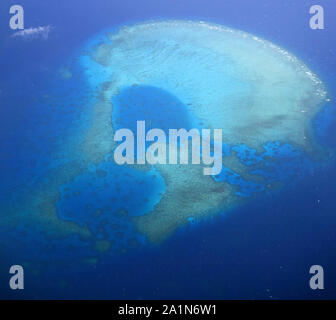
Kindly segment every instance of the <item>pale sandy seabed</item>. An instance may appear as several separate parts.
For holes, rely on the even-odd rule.
[[[96,166],[105,161],[112,161],[114,127],[111,120],[113,110],[112,99],[125,88],[133,86],[149,86],[163,89],[182,100],[196,127],[223,129],[225,143],[232,147],[244,144],[260,153],[266,152],[263,147],[266,143],[274,141],[288,144],[305,153],[315,161],[322,161],[326,151],[315,143],[310,121],[326,102],[328,98],[324,85],[312,71],[290,53],[267,41],[243,32],[204,22],[180,21],[156,21],[119,28],[118,32],[108,33],[94,45],[87,45],[86,52],[79,60],[93,92],[98,93],[98,98],[93,105],[82,109],[89,114],[90,122],[84,131],[69,138],[61,152],[67,155],[69,162],[48,172],[29,191],[24,190],[18,203],[2,209],[9,213],[0,223],[8,228],[14,228],[18,221],[23,219],[27,225],[40,226],[47,237],[58,238],[76,234],[83,239],[93,240],[98,251],[108,251],[113,246],[108,239],[96,239],[87,225],[81,225],[60,219],[56,204],[60,199],[60,186],[67,184],[88,171],[88,167]],[[152,243],[159,243],[178,228],[189,223],[190,219],[198,221],[225,212],[255,198],[254,194],[249,198],[238,196],[237,187],[225,182],[215,181],[212,177],[203,175],[203,167],[198,165],[156,165],[155,171],[163,177],[166,189],[160,200],[149,213],[141,216],[128,215],[136,231],[143,235]],[[230,155],[223,158],[223,165],[247,180],[266,185],[264,190],[280,188],[281,183],[267,183],[265,178],[251,173],[251,169],[239,160],[235,151],[231,150]],[[65,79],[71,78],[71,71],[62,68],[61,73]],[[134,166],[136,170],[150,171],[150,166]]]

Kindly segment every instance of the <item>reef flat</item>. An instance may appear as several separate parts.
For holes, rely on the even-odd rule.
[[[74,235],[93,242],[93,248],[100,253],[117,248],[121,250],[146,242],[158,243],[170,235],[181,226],[227,212],[232,208],[280,186],[285,181],[298,179],[309,171],[322,148],[315,143],[311,120],[329,100],[324,84],[304,63],[285,50],[267,41],[247,33],[211,23],[177,20],[147,22],[124,27],[99,35],[87,44],[77,62],[84,74],[89,93],[96,98],[80,109],[85,116],[72,128],[73,132],[57,151],[67,161],[45,172],[37,182],[21,191],[16,208],[2,207],[1,212],[12,212],[0,221],[0,226],[14,226],[24,218],[29,225],[39,225],[41,230],[52,238]],[[112,153],[117,146],[112,137],[118,128],[135,126],[137,120],[145,120],[149,128],[223,129],[223,172],[216,176],[203,176],[201,165],[131,165],[120,168],[114,163]],[[64,81],[69,81],[74,73],[70,68],[60,73]],[[96,261],[90,255],[87,261]]]
[[[312,139],[310,121],[327,99],[327,94],[323,84],[301,61],[288,52],[269,42],[249,34],[217,25],[202,22],[184,21],[158,21],[122,27],[116,32],[106,34],[105,40],[95,45],[89,56],[99,67],[109,81],[102,93],[109,113],[118,118],[108,123],[105,116],[99,124],[99,118],[93,126],[97,130],[108,127],[107,131],[114,132],[116,126],[127,123],[137,114],[139,120],[153,121],[157,128],[167,127],[168,121],[171,128],[182,127],[180,121],[166,120],[172,113],[179,120],[187,114],[188,118],[185,122],[185,127],[208,128],[222,128],[224,133],[223,139],[228,146],[245,146],[260,153],[265,152],[264,146],[269,142],[274,141],[295,146],[298,150],[312,154],[319,151]],[[241,192],[236,192],[246,181],[242,178],[232,186],[232,179],[213,179],[202,176],[199,169],[193,165],[161,166],[157,165],[156,168],[166,181],[166,192],[153,211],[144,216],[133,218],[134,223],[140,231],[153,241],[157,241],[165,237],[178,227],[193,219],[209,216],[229,208],[238,203]],[[224,161],[231,174],[240,177],[251,175],[252,170],[239,161],[233,148]],[[154,89],[150,98],[141,98],[139,91],[149,87],[167,92],[178,99],[179,103],[172,100],[170,108],[165,108],[169,103],[162,103],[156,98],[157,94]],[[259,181],[251,186],[256,188],[251,193],[261,191],[274,186],[261,175],[252,174],[249,181]],[[96,147],[87,151],[95,155],[101,152]],[[87,71],[88,77],[94,79],[94,68]],[[128,92],[128,101],[124,93]],[[178,104],[180,111],[175,109]],[[157,114],[162,117],[159,121]]]

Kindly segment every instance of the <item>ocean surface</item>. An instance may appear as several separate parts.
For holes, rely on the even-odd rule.
[[[8,23],[11,1],[3,0],[0,9],[0,298],[19,299],[86,299],[336,299],[336,207],[334,194],[336,189],[336,112],[334,99],[336,62],[335,21],[336,4],[323,0],[318,1],[325,11],[325,30],[309,29],[309,9],[317,1],[221,0],[92,1],[24,0],[20,2],[25,11],[25,29],[50,26],[48,36],[15,36]],[[233,145],[232,150],[244,166],[265,165],[254,169],[254,173],[263,177],[262,181],[250,179],[227,166],[210,183],[226,183],[233,187],[241,205],[220,209],[216,214],[207,214],[203,220],[192,214],[186,223],[180,225],[174,220],[141,220],[161,202],[175,177],[173,172],[154,167],[144,170],[111,164],[109,135],[109,122],[115,129],[129,128],[135,131],[135,120],[145,120],[151,124],[147,128],[160,128],[166,132],[171,128],[206,128],[207,113],[190,117],[192,94],[182,79],[173,95],[174,66],[167,57],[167,64],[159,70],[155,63],[155,48],[149,43],[140,48],[132,36],[125,41],[114,39],[120,27],[140,24],[149,21],[183,21],[194,21],[241,31],[272,43],[298,58],[322,81],[328,94],[328,100],[310,120],[313,148],[275,141],[264,141],[261,151],[242,144]],[[220,79],[216,77],[216,68],[208,71],[213,77],[202,77],[200,65],[192,76],[204,85],[194,89],[200,101],[215,99]],[[25,290],[12,292],[8,286],[10,265],[21,264],[25,270]],[[323,265],[325,277],[325,290],[311,290],[309,286],[311,265]],[[225,88],[229,91],[251,92],[258,84],[232,77]],[[107,98],[102,93],[112,91],[113,81],[121,83],[120,93],[111,99],[114,109],[109,113]],[[103,44],[108,42],[106,33],[110,33],[118,52],[105,50]],[[172,198],[172,203],[191,196],[182,187]],[[134,83],[135,71],[149,79],[145,85]],[[223,65],[229,76],[238,70],[228,63]],[[200,50],[199,56],[217,59],[216,55]],[[179,226],[170,233],[163,228],[165,223]],[[113,67],[108,63],[109,55],[120,59]],[[133,54],[135,47],[142,56],[141,64]],[[176,59],[176,70],[185,66],[184,61]],[[224,140],[224,155],[228,155],[230,147]],[[288,91],[294,98],[300,87]],[[204,87],[214,95],[201,95]],[[233,113],[228,115],[228,122],[236,121]],[[252,136],[257,130],[253,127],[246,136]],[[180,45],[186,50],[195,43]],[[268,185],[280,184],[268,191]],[[208,40],[206,30],[203,41]]]

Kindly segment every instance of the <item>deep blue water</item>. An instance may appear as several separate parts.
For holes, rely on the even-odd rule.
[[[26,288],[22,293],[8,291],[8,268],[24,255],[32,259],[36,253],[23,251],[19,240],[2,228],[0,254],[0,297],[19,298],[132,298],[137,299],[184,298],[251,298],[336,298],[335,228],[336,224],[334,192],[336,188],[336,163],[332,162],[324,169],[313,168],[302,173],[303,177],[294,184],[290,184],[280,192],[257,199],[225,216],[213,219],[205,223],[191,225],[182,229],[158,246],[148,246],[106,259],[96,266],[82,265],[80,269],[70,265],[61,269],[54,265],[40,276],[38,286],[35,277],[26,275]],[[332,16],[336,11],[336,5],[329,1],[319,0],[318,3],[324,6],[326,17],[326,30],[314,31],[309,28],[309,8],[317,1],[272,1],[256,0],[204,1],[196,0],[129,1],[98,1],[87,2],[71,0],[62,2],[55,0],[41,1],[23,0],[26,27],[50,24],[53,28],[48,40],[19,41],[10,37],[12,32],[8,26],[10,1],[3,1],[0,8],[0,71],[0,150],[1,190],[0,201],[15,200],[17,189],[24,183],[32,183],[41,173],[41,168],[50,168],[53,164],[52,153],[82,118],[80,106],[94,97],[88,96],[87,87],[80,70],[74,73],[69,86],[59,86],[56,71],[74,57],[85,41],[103,29],[126,23],[161,18],[190,18],[216,22],[258,35],[275,43],[297,55],[324,80],[332,94],[336,91],[336,82],[334,77],[336,44],[333,40],[336,29],[336,23]],[[320,143],[336,149],[336,131],[335,110],[317,116],[316,127]],[[309,267],[315,263],[325,267],[325,291],[312,291],[309,287]],[[188,116],[166,122],[167,127],[186,126]],[[49,243],[54,256],[67,254],[62,244]],[[54,109],[50,111],[41,97],[47,93],[53,96]],[[69,279],[73,286],[64,288],[57,286],[55,279]],[[32,229],[29,238],[33,245],[40,243],[40,235]],[[177,99],[163,92],[156,92],[161,101]],[[83,245],[81,251],[73,253],[74,257],[90,250],[90,244]],[[83,202],[69,197],[70,205],[79,208]],[[88,224],[89,217],[81,216],[79,220],[73,217],[72,221]],[[57,96],[69,96],[66,105],[58,103]],[[98,220],[90,224],[92,229],[99,237]],[[136,113],[140,109],[134,109],[134,119],[140,120]],[[121,123],[120,127],[131,127],[130,123]],[[152,188],[149,184],[141,196]],[[73,238],[74,245],[80,240]]]
[[[175,97],[161,89],[147,86],[135,86],[137,87],[124,89],[117,97],[113,99],[112,103],[114,106],[112,117],[115,129],[129,128],[134,134],[137,130],[137,121],[143,121],[150,122],[146,129],[159,128],[168,136],[170,127],[178,129],[184,128],[188,130],[192,128],[185,106]]]

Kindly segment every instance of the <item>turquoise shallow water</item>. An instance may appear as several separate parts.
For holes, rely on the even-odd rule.
[[[147,129],[160,128],[167,133],[170,128],[187,128],[222,127],[224,131],[224,158],[236,153],[239,162],[245,167],[243,172],[229,164],[221,173],[213,178],[217,183],[226,182],[234,188],[235,195],[245,198],[261,192],[267,193],[267,186],[273,182],[286,182],[303,176],[312,169],[309,157],[294,147],[277,140],[292,134],[295,142],[297,125],[288,115],[283,115],[277,105],[282,108],[286,107],[290,93],[293,100],[300,98],[309,82],[319,95],[319,81],[310,72],[301,85],[302,89],[291,91],[291,84],[283,85],[283,79],[290,79],[279,66],[274,78],[281,78],[273,81],[272,76],[267,75],[276,85],[272,88],[275,96],[281,90],[287,93],[279,97],[284,100],[268,100],[272,94],[263,90],[270,90],[268,82],[253,82],[260,71],[251,68],[255,63],[254,58],[247,58],[242,50],[248,45],[265,59],[281,61],[282,67],[289,72],[301,69],[303,74],[308,72],[302,64],[288,53],[256,37],[220,26],[194,22],[184,22],[172,21],[170,27],[169,22],[159,22],[133,26],[129,30],[138,29],[146,35],[143,40],[141,35],[134,36],[125,29],[120,29],[125,38],[121,39],[117,29],[99,35],[88,42],[85,49],[89,54],[80,55],[78,62],[68,64],[57,81],[62,81],[65,87],[73,91],[73,86],[82,93],[82,76],[87,84],[87,94],[82,97],[75,91],[68,94],[65,104],[61,99],[59,104],[71,111],[71,118],[79,109],[81,114],[72,125],[72,131],[79,141],[90,139],[85,135],[94,122],[94,105],[98,103],[105,83],[111,83],[114,89],[108,89],[104,101],[110,97],[113,108],[111,113],[106,113],[104,121],[98,124],[98,131],[105,131],[110,121],[114,130],[126,127],[136,132],[136,121],[143,120],[147,121]],[[56,156],[64,159],[55,160],[47,170],[72,161],[80,161],[89,167],[71,182],[59,186],[60,198],[56,205],[59,219],[71,221],[81,226],[87,226],[98,239],[113,240],[131,232],[133,237],[141,237],[132,226],[129,217],[147,214],[153,210],[165,192],[165,182],[160,171],[141,172],[130,168],[111,165],[112,154],[91,147],[86,152],[102,155],[105,160],[99,164],[87,162],[85,155],[66,147],[73,139],[68,139],[64,145],[57,145]],[[114,131],[110,135],[94,138],[102,144],[108,144]],[[194,28],[207,36],[207,44],[203,46],[202,34],[195,37]],[[264,153],[240,142],[251,142],[253,146],[264,148]],[[246,177],[246,173],[263,177],[260,181]],[[303,80],[293,72],[291,81]],[[196,177],[192,184],[202,184],[201,179]],[[216,36],[223,37],[223,43],[217,44]],[[270,53],[260,52],[262,44]],[[286,65],[286,58],[293,64],[292,68]],[[111,51],[103,46],[104,42],[112,47]],[[204,208],[211,211],[211,201]],[[250,115],[249,106],[244,97],[251,105],[253,111]],[[190,211],[190,218],[195,219],[194,214]],[[65,131],[59,125],[56,130]],[[62,121],[65,129],[68,122]],[[287,121],[289,126],[280,125]],[[267,141],[273,136],[275,141]],[[156,36],[161,40],[155,43]],[[118,236],[113,235],[118,229]],[[173,171],[167,175],[174,176]]]
[[[284,279],[290,274],[302,278],[300,269],[291,261],[295,261],[302,269],[313,260],[330,261],[327,251],[320,250],[328,245],[333,233],[327,231],[333,226],[332,203],[318,210],[317,200],[327,201],[327,177],[322,178],[321,164],[306,153],[304,147],[272,135],[274,124],[283,123],[278,129],[281,138],[295,125],[280,112],[270,121],[267,107],[278,100],[269,94],[261,113],[257,107],[250,114],[248,106],[259,97],[250,96],[262,82],[262,77],[245,79],[246,74],[255,76],[231,61],[232,57],[218,58],[218,53],[207,48],[196,50],[197,55],[189,54],[195,44],[170,40],[166,44],[180,53],[174,57],[174,50],[163,52],[165,63],[160,66],[161,58],[154,55],[162,49],[144,41],[130,38],[123,44],[130,47],[129,52],[121,51],[116,54],[121,59],[111,68],[106,68],[85,55],[86,51],[94,52],[102,41],[108,41],[103,32],[85,46],[78,44],[72,59],[66,56],[60,64],[73,75],[64,79],[65,72],[55,77],[58,67],[38,95],[34,90],[35,101],[29,102],[29,115],[23,112],[28,124],[17,129],[15,143],[6,150],[25,160],[11,163],[18,178],[13,179],[9,169],[5,174],[6,186],[1,194],[2,203],[11,203],[15,213],[20,211],[19,220],[13,229],[8,227],[16,218],[2,212],[2,221],[9,221],[0,227],[2,237],[8,245],[0,250],[8,263],[22,263],[30,276],[27,280],[28,287],[39,282],[39,287],[29,292],[31,296],[47,296],[45,288],[52,289],[49,296],[160,297],[188,295],[194,297],[255,297],[256,293],[247,288],[259,288],[257,296],[269,296],[267,289],[274,290],[286,298],[286,291],[276,279]],[[221,174],[211,178],[217,185],[226,180],[240,199],[251,201],[235,211],[218,210],[219,216],[200,222],[194,213],[189,215],[186,224],[162,243],[154,246],[134,226],[134,219],[146,217],[161,200],[167,190],[167,173],[153,167],[149,172],[114,166],[110,161],[112,155],[108,152],[98,161],[93,161],[96,149],[92,147],[92,159],[81,153],[69,141],[81,142],[87,140],[86,134],[92,123],[95,105],[101,98],[101,87],[108,81],[121,81],[119,97],[106,96],[106,102],[113,102],[115,109],[108,114],[106,123],[112,123],[115,128],[128,127],[134,128],[134,121],[140,117],[153,122],[148,127],[179,128],[221,126],[232,129],[225,140],[225,159],[234,154],[244,169],[233,163],[225,165]],[[58,172],[66,172],[63,166],[74,162],[77,166],[69,166],[72,172],[79,170],[69,181],[57,183],[58,197],[55,201],[57,222],[70,222],[67,228],[54,226],[55,220],[41,223],[38,204],[30,200],[22,203],[22,195],[37,198],[41,205],[50,193],[46,187],[43,192],[34,196],[34,190],[40,190],[58,180]],[[94,238],[86,238],[81,234],[58,234],[72,225],[87,227],[93,234]],[[321,128],[320,136],[326,143],[324,123],[333,123],[331,110],[314,125]],[[261,278],[260,263],[266,266],[270,281],[253,282],[251,278]],[[310,256],[305,250],[307,239],[320,240],[320,246],[313,247]],[[283,96],[294,95],[293,90],[281,86],[269,92],[279,91]],[[111,244],[107,251],[97,251],[97,241],[107,241]],[[199,179],[188,180],[190,187],[207,185]],[[195,189],[182,190],[178,191],[186,200]],[[156,30],[152,37],[169,37],[166,31]],[[241,104],[242,100],[248,101],[239,112],[229,106]],[[282,187],[269,190],[267,186],[273,182],[281,183]],[[317,228],[326,235],[318,237],[310,233]],[[248,138],[257,135],[258,141],[240,139],[239,133]],[[158,111],[153,108],[160,100],[164,111]],[[233,282],[228,285],[223,273],[229,274]],[[180,172],[172,170],[168,176],[182,176]],[[133,54],[133,44],[137,45],[139,56]],[[218,75],[219,71],[226,72],[227,78],[223,79]],[[318,221],[316,212],[322,213],[323,221]],[[300,293],[309,294],[299,283]],[[175,196],[175,202],[182,203],[182,197]],[[49,181],[41,186],[41,180],[47,177]],[[286,270],[279,276],[280,265]],[[195,202],[202,195],[195,192]],[[253,174],[264,178],[255,181]],[[97,141],[102,142],[106,138],[98,136]],[[125,104],[131,107],[127,110],[121,109]],[[204,107],[209,102],[214,109]],[[24,143],[19,142],[21,136],[25,137]],[[19,187],[14,194],[11,187]],[[245,98],[235,101],[235,96]],[[238,128],[233,128],[232,123],[238,124]],[[320,175],[319,179],[308,182]]]

